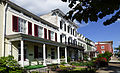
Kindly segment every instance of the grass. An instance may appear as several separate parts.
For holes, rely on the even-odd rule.
[[[25,66],[24,68],[28,70],[33,69],[42,68],[46,66],[40,65],[34,65],[32,66]]]
[[[84,68],[77,67],[76,66],[74,70],[73,68],[73,71],[78,70],[80,70]]]

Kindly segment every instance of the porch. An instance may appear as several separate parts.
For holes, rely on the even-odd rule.
[[[67,56],[71,57],[72,61],[78,60],[78,59],[80,56],[83,60],[83,55],[80,54],[83,53],[83,50],[81,50],[82,46],[81,48],[79,47],[72,46],[67,44],[64,44],[56,42],[49,40],[48,40],[41,38],[28,35],[22,34],[14,34],[16,35],[12,35],[6,36],[6,37],[11,45],[9,45],[9,55],[13,55],[18,62],[19,62],[22,67],[30,65],[34,65],[43,64],[45,66],[49,64],[61,64],[59,63],[63,62],[67,63]]]
[[[23,34],[14,34],[16,35],[12,35],[6,36],[6,37],[11,45],[9,45],[9,52],[10,52],[9,54],[14,56],[17,61],[19,62],[22,67],[29,65],[33,65],[42,64],[45,66],[48,64],[61,64],[59,63],[63,61],[67,63],[67,47],[63,44],[56,42],[44,39],[37,37],[27,35]],[[65,57],[60,57],[63,56]]]

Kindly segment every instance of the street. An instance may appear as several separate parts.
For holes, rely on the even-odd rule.
[[[120,62],[116,57],[112,57],[111,62],[110,60],[109,65],[110,66],[101,68],[95,72],[98,73],[120,73]]]

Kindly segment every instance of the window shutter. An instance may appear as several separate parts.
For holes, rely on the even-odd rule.
[[[18,17],[17,17],[13,15],[12,18],[13,26],[12,24],[12,29],[14,32],[18,32]]]
[[[51,32],[52,31],[48,30],[49,38],[50,41],[51,39]]]
[[[30,22],[28,22],[28,35],[32,35],[32,23]]]
[[[34,58],[38,58],[38,46],[34,46]]]
[[[57,33],[55,33],[55,40],[57,43]]]
[[[35,23],[34,26],[34,36],[38,37],[38,27]]]
[[[48,29],[44,28],[44,39],[47,39],[47,30]]]

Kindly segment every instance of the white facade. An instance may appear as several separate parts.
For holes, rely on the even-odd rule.
[[[80,37],[77,32],[77,30],[78,26],[76,24],[69,20],[66,20],[64,17],[63,19],[64,13],[58,9],[54,10],[51,12],[45,15],[39,17],[24,9],[11,2],[6,0],[5,4],[4,6],[1,2],[0,7],[1,9],[0,14],[1,12],[0,23],[1,28],[0,31],[1,35],[0,42],[3,44],[0,44],[0,56],[5,56],[12,55],[20,63],[22,67],[26,65],[30,65],[30,61],[31,63],[31,65],[35,65],[38,63],[45,65],[53,63],[57,63],[60,64],[60,62],[64,62],[63,61],[67,63],[67,57],[69,57],[73,60],[78,60],[81,56],[83,61],[83,53],[84,49],[87,50],[85,39],[84,35]],[[81,42],[82,44],[82,45],[80,44]],[[90,43],[93,44],[95,43]]]

